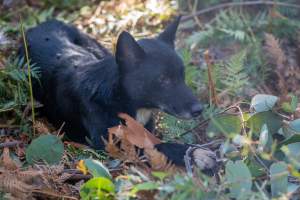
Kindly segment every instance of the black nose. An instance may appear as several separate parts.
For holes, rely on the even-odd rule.
[[[201,104],[197,103],[198,104],[194,104],[191,109],[191,113],[192,117],[196,117],[200,115],[202,112],[203,108]]]

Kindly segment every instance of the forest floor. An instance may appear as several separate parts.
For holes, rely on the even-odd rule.
[[[300,94],[300,4],[293,0],[276,2],[270,1],[236,2],[216,0],[197,1],[143,0],[106,1],[60,0],[51,1],[45,0],[3,0],[0,6],[0,199],[192,199],[299,199],[300,137],[300,107],[298,101]],[[123,146],[116,146],[111,137],[106,146],[106,151],[96,151],[86,146],[65,140],[64,135],[60,129],[54,128],[38,114],[39,103],[35,101],[33,110],[28,74],[35,78],[39,76],[38,68],[33,66],[29,71],[17,57],[17,49],[23,41],[22,32],[48,19],[54,18],[73,24],[79,29],[93,37],[113,52],[118,34],[123,30],[127,30],[137,39],[156,36],[168,23],[171,19],[179,14],[183,15],[176,41],[177,51],[184,61],[186,82],[205,105],[205,109],[200,119],[190,120],[180,120],[160,112],[156,114],[156,137],[154,138],[135,121],[127,116],[122,116],[127,122],[127,126],[122,127],[122,131],[136,139],[119,138]],[[195,168],[204,161],[194,159],[193,170],[188,163],[185,168],[177,167],[150,145],[161,141],[194,144],[199,145],[208,144],[208,150],[216,153],[218,169],[213,176],[208,176]],[[147,164],[136,151],[136,146],[145,149]],[[120,135],[116,127],[110,134]]]

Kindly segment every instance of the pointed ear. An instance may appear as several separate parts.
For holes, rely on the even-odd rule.
[[[176,33],[178,26],[180,22],[181,16],[178,16],[173,22],[169,24],[166,28],[158,37],[159,40],[163,41],[168,44],[172,46],[173,47],[174,47],[174,43],[176,35]]]
[[[116,52],[115,54],[117,63],[123,67],[133,67],[145,57],[145,53],[144,51],[135,40],[128,32],[124,31],[119,35],[117,42],[116,48]]]

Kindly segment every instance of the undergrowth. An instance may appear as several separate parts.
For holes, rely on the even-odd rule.
[[[193,19],[182,23],[182,36],[179,41],[184,48],[177,50],[184,60],[186,82],[203,103],[205,108],[201,118],[188,121],[180,120],[166,114],[160,114],[158,125],[164,141],[174,141],[188,143],[200,143],[222,139],[222,144],[215,149],[219,156],[220,165],[219,173],[214,177],[210,177],[195,169],[193,177],[183,173],[157,172],[140,171],[133,166],[115,169],[121,161],[108,161],[107,156],[100,152],[79,148],[71,144],[63,145],[60,137],[49,138],[33,143],[31,152],[26,152],[27,157],[21,161],[28,165],[29,156],[34,157],[38,152],[35,148],[47,148],[50,141],[60,152],[45,152],[44,159],[52,163],[55,158],[64,164],[57,180],[56,188],[60,188],[64,177],[63,167],[74,167],[77,160],[86,160],[84,165],[81,161],[76,167],[84,173],[88,173],[88,168],[92,168],[89,179],[77,192],[86,199],[102,195],[102,199],[130,199],[148,197],[154,199],[196,199],[299,199],[299,155],[300,129],[298,101],[300,72],[297,57],[299,50],[300,13],[299,9],[276,6],[263,6],[254,8],[240,7],[228,8],[213,12],[206,16],[200,16],[197,21]],[[31,137],[31,119],[28,113],[30,98],[29,92],[28,73],[24,60],[17,59],[15,51],[17,44],[7,49],[9,55],[0,53],[0,129],[5,131],[18,128],[18,133],[25,133]],[[42,0],[37,8],[26,6],[18,8],[18,13],[23,17],[25,30],[53,17],[71,22],[77,19],[86,20],[86,13],[99,1],[91,1],[86,5],[84,1],[78,0],[67,1],[61,0],[52,1]],[[1,32],[10,38],[18,38],[21,34],[18,25],[19,17],[10,12],[0,12]],[[202,56],[205,49],[209,52],[212,62],[212,75],[217,96],[217,103],[207,103],[212,102],[209,96],[208,65]],[[197,9],[219,4],[220,0],[209,0],[180,1],[181,9],[190,14],[194,5]],[[38,67],[31,66],[31,75],[34,79],[39,77]],[[48,170],[43,180],[49,179],[54,170]],[[12,188],[5,188],[5,183],[0,181],[0,186],[10,193]],[[4,173],[1,180],[7,177],[15,181],[11,176]],[[188,26],[193,27],[191,32],[183,29]],[[99,30],[98,34],[105,33],[112,30]],[[110,171],[99,162],[104,161]],[[111,176],[114,171],[118,171],[117,175]],[[117,31],[120,26],[113,26]],[[95,193],[95,188],[102,192]],[[93,31],[97,30],[96,22]],[[91,24],[79,26],[83,28]],[[298,3],[295,1],[287,1],[291,3]],[[160,16],[164,18],[170,14]],[[137,30],[144,30],[139,26]]]

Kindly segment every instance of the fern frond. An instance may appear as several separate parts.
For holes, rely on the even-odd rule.
[[[236,94],[240,93],[244,86],[245,86],[249,83],[249,79],[248,75],[245,71],[244,68],[244,64],[246,60],[246,56],[247,54],[246,50],[244,50],[232,56],[229,60],[225,65],[224,77],[221,81],[226,87],[230,91]]]
[[[287,59],[280,45],[280,43],[278,39],[277,39],[271,34],[266,33],[265,36],[265,50],[266,50],[269,57],[269,62],[272,64],[276,65],[278,70],[281,71],[284,69],[284,66]]]

